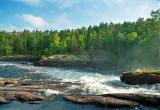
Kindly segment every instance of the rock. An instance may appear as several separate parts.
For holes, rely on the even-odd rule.
[[[4,104],[11,103],[9,101],[4,98],[5,97],[0,96],[0,104]]]
[[[117,93],[113,94],[106,94],[101,96],[108,97],[112,97],[120,99],[133,101],[136,102],[147,105],[149,105],[154,106],[152,105],[156,106],[159,106],[160,104],[160,95],[145,94],[129,93],[131,94],[123,93]]]
[[[107,61],[107,63],[104,61],[84,61],[78,60],[80,61],[69,60],[71,61],[59,60],[48,59],[46,60],[40,60],[36,62],[33,63],[34,66],[47,66],[60,67],[64,67],[79,68],[86,68],[84,69],[89,68],[95,68],[93,69],[98,68],[103,68],[109,65]]]
[[[47,97],[43,96],[36,95],[32,93],[28,92],[22,92],[20,93],[16,93],[15,96],[18,100],[18,101],[25,102],[29,102],[38,101],[42,101],[47,99]]]
[[[2,91],[4,92],[0,92],[0,95],[6,99],[10,101],[15,101],[26,102],[29,103],[27,102],[40,101],[46,100],[49,98],[46,96],[42,96],[34,94],[30,92],[16,91]]]
[[[62,92],[66,91],[69,86],[70,85],[64,84],[60,84],[56,85],[36,85],[24,86],[20,86],[6,87],[7,86],[3,87],[0,87],[0,91],[18,91],[33,92],[37,92],[35,91],[44,89],[48,90],[46,89],[56,90]]]
[[[0,56],[0,61],[31,61],[32,62],[40,60],[40,58],[39,57],[31,56],[19,55],[16,55],[12,56]]]
[[[0,81],[0,86],[4,86],[5,85],[5,81]]]
[[[3,86],[9,84],[16,84],[20,83],[29,82],[31,81],[31,79],[19,78],[0,78],[0,86]]]
[[[17,101],[17,97],[16,99],[15,94],[19,92],[20,91],[0,91],[0,96],[5,97],[6,100],[13,101]]]
[[[127,73],[125,73],[120,76],[121,81],[122,81],[128,84],[134,84],[132,85],[137,84],[151,84],[149,85],[153,84],[160,83],[160,75],[154,74],[150,73],[152,74],[137,75],[133,74],[135,73],[129,72]]]
[[[74,84],[76,85],[79,83],[75,83],[67,82],[66,83],[58,81],[50,80],[35,80],[19,78],[0,78],[0,102],[4,103],[10,101],[15,101],[31,103],[40,103],[36,101],[41,101],[46,100],[48,99],[48,95],[55,94],[55,93],[57,94],[66,91],[69,86]],[[38,92],[43,90],[46,93],[42,94],[40,92]],[[24,84],[26,85],[23,85]]]
[[[126,100],[118,99],[111,97],[95,96],[64,96],[64,99],[71,101],[75,103],[84,104],[92,104],[104,106],[113,107],[135,107],[139,105],[138,103],[132,101]]]

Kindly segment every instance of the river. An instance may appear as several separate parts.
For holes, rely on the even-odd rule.
[[[65,68],[44,67],[36,67],[31,64],[32,63],[26,62],[28,63],[16,62],[0,62],[0,77],[11,78],[22,78],[43,79],[47,79],[62,80],[63,82],[67,81],[72,82],[78,82],[82,83],[81,86],[73,86],[68,89],[70,89],[70,93],[60,93],[58,90],[54,95],[52,91],[53,96],[52,100],[48,101],[41,102],[40,104],[29,104],[17,102],[15,102],[8,104],[4,105],[0,105],[0,110],[114,110],[116,109],[114,108],[108,108],[91,105],[82,105],[74,104],[70,102],[63,100],[62,96],[60,95],[67,94],[94,94],[94,95],[110,93],[143,93],[160,94],[159,85],[150,85],[152,86],[144,85],[141,86],[137,85],[128,85],[120,81],[119,76],[120,76],[117,72],[116,70],[107,70],[102,73],[103,72],[93,71],[89,71],[77,69]],[[139,107],[130,110],[157,110],[158,108],[142,106]],[[127,110],[130,108],[118,108],[116,110]]]

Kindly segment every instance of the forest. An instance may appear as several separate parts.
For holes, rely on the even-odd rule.
[[[14,30],[11,32],[0,30],[0,56],[21,55],[47,56],[58,54],[67,54],[82,55],[99,56],[107,57],[116,63],[126,63],[132,61],[132,63],[140,62],[146,64],[160,64],[159,59],[160,61],[160,9],[155,11],[151,11],[151,17],[146,19],[140,17],[137,21],[133,22],[126,21],[122,23],[100,23],[99,26],[93,26],[85,27],[74,29],[67,29],[59,31],[55,30],[49,30],[43,31],[35,30],[33,31],[25,30],[21,32],[18,32]]]

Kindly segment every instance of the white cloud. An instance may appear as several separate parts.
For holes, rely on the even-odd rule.
[[[135,8],[133,7],[129,9],[124,10],[124,11],[119,13],[119,15],[112,16],[111,19],[109,17],[108,21],[113,21],[111,22],[119,23],[120,22],[121,23],[125,21],[135,21],[140,17],[145,18],[149,18],[150,17],[150,13],[152,9],[149,4],[142,4],[144,5],[140,5]]]
[[[150,17],[150,13],[153,8],[148,2],[142,3],[144,4],[139,4],[135,7],[136,6],[130,6],[130,8],[126,7],[128,8],[124,7],[125,8],[118,7],[116,11],[113,11],[111,13],[109,9],[108,11],[106,7],[106,11],[101,12],[103,11],[93,9],[86,12],[85,14],[89,17],[90,21],[97,22],[97,23],[104,22],[108,22],[121,23],[125,21],[135,21],[140,17],[144,18],[148,18]],[[114,7],[111,7],[112,11],[114,9]],[[95,17],[96,19],[96,20],[94,19]]]
[[[77,3],[81,1],[79,0],[46,0],[46,4],[48,1],[48,4],[53,5],[55,5],[59,8],[65,9],[66,8],[70,8],[77,4]]]
[[[87,15],[89,15],[91,17],[96,17],[98,14],[96,11],[92,10],[88,12],[87,11]]]
[[[74,28],[74,26],[70,19],[69,20],[69,15],[65,13],[64,13],[59,16],[55,18],[54,17],[53,23],[53,27],[56,29],[61,29],[70,28]]]
[[[125,1],[123,0],[114,0],[118,3],[123,3]]]
[[[25,21],[34,27],[39,28],[44,27],[48,25],[47,21],[46,21],[42,18],[38,16],[30,15],[32,14],[20,14],[22,15],[17,15],[17,17],[18,17]]]
[[[27,30],[31,31],[35,30],[31,27],[24,27],[26,26],[20,27],[12,25],[11,24],[8,28],[8,32],[9,30],[10,32],[14,30],[18,31],[22,31]]]
[[[12,25],[7,25],[9,26],[2,24],[0,24],[0,31],[4,30],[8,32],[12,32],[14,30],[18,31],[22,31],[26,29],[31,31],[35,30],[31,27],[23,26],[24,27]]]

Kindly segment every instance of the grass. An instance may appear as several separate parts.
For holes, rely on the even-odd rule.
[[[141,70],[139,71],[133,72],[131,73],[135,76],[141,76],[145,75],[150,74],[160,75],[160,70]]]
[[[105,56],[104,58],[98,57],[94,57],[90,58],[92,57],[88,55],[52,55],[47,57],[43,56],[42,59],[43,60],[48,60],[63,61],[106,61],[107,59]]]

